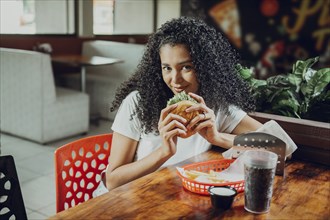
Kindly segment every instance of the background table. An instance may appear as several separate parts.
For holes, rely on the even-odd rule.
[[[56,56],[52,56],[52,62],[57,63],[59,63],[75,67],[80,67],[81,69],[81,90],[82,92],[86,92],[86,67],[89,66],[93,66],[110,65],[122,62],[124,62],[123,60],[115,58],[104,57],[96,56],[91,56],[91,57],[79,55],[60,55]]]
[[[180,179],[177,175],[175,166],[171,166],[155,172],[117,188],[99,197],[95,198],[69,209],[59,213],[50,219],[330,219],[330,172],[329,167],[300,161],[289,161],[286,165],[284,177],[280,176],[275,176],[273,195],[270,210],[267,214],[255,215],[244,210],[244,193],[238,194],[235,198],[232,208],[224,212],[221,212],[212,208],[209,196],[204,196],[192,193],[183,188]],[[190,163],[222,158],[221,153],[216,149],[194,157],[179,164],[179,166]]]

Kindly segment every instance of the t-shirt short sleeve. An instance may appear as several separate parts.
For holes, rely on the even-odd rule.
[[[113,131],[135,140],[138,141],[140,140],[141,132],[141,124],[139,120],[138,119],[136,114],[134,114],[135,110],[138,105],[138,93],[137,91],[133,91],[124,99],[118,110],[114,121],[112,127],[111,127]]]
[[[232,133],[232,132],[241,121],[247,114],[246,112],[234,106],[229,106],[229,112],[226,114],[222,113],[224,112],[219,111],[216,118],[216,123],[218,127],[218,131],[226,133]]]

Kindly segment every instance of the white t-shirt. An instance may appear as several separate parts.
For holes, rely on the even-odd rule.
[[[124,100],[119,108],[112,126],[113,131],[135,140],[139,141],[134,160],[139,160],[145,157],[159,147],[162,141],[159,135],[151,133],[148,134],[142,133],[141,123],[136,114],[133,117],[131,121],[131,117],[138,103],[137,98],[139,94],[135,91],[129,94]],[[167,161],[161,166],[163,167],[178,163],[193,156],[197,155],[210,149],[211,145],[210,143],[197,133],[198,134],[193,135],[186,139],[178,138],[177,145],[177,152]],[[223,112],[219,111],[216,116],[216,124],[218,131],[226,133],[231,133],[234,128],[236,127],[246,114],[245,112],[231,105],[229,109],[229,114],[224,114]],[[105,193],[108,191],[102,180],[99,185],[93,193],[93,197],[96,197]],[[101,175],[103,176],[105,171],[103,171]]]
[[[131,118],[135,108],[138,104],[137,98],[139,94],[136,90],[127,96],[122,103],[118,111],[112,126],[112,130],[137,141],[139,141],[135,156],[135,160],[139,160],[145,157],[159,147],[162,142],[160,136],[152,133],[146,134],[141,132],[141,123],[136,114]],[[198,134],[193,135],[186,139],[178,138],[177,147],[177,153],[161,166],[166,166],[174,164],[206,151],[210,149],[211,145],[210,143],[197,133]],[[237,108],[231,106],[229,109],[229,114],[227,115],[219,111],[216,116],[216,124],[217,128],[220,132],[229,133],[234,129],[246,114],[245,112]]]

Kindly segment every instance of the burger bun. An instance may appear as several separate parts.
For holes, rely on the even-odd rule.
[[[171,113],[176,114],[186,119],[188,121],[183,125],[187,126],[193,118],[199,115],[201,113],[198,111],[188,112],[184,111],[191,106],[197,104],[193,102],[188,100],[184,100],[176,103],[177,105],[178,106],[169,113]],[[179,135],[179,137],[184,138],[186,138],[190,137],[193,133],[189,128],[186,135]]]

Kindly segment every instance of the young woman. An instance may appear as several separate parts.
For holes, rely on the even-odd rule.
[[[201,21],[190,18],[182,17],[167,22],[155,33],[150,37],[141,61],[132,77],[119,88],[111,110],[119,109],[112,127],[114,132],[110,157],[110,161],[99,187],[95,192],[95,196],[155,171],[161,167],[176,163],[208,150],[213,145],[225,148],[231,148],[235,135],[255,130],[263,125],[248,116],[246,112],[254,110],[254,103],[248,91],[248,87],[235,71],[234,67],[238,62],[238,56],[225,37]],[[199,103],[185,110],[190,111],[198,110],[204,113],[197,115],[186,127],[184,118],[169,112],[177,107],[177,104],[167,106],[167,101],[176,94],[184,91]],[[184,139],[177,136],[186,134],[188,128],[195,134]]]

